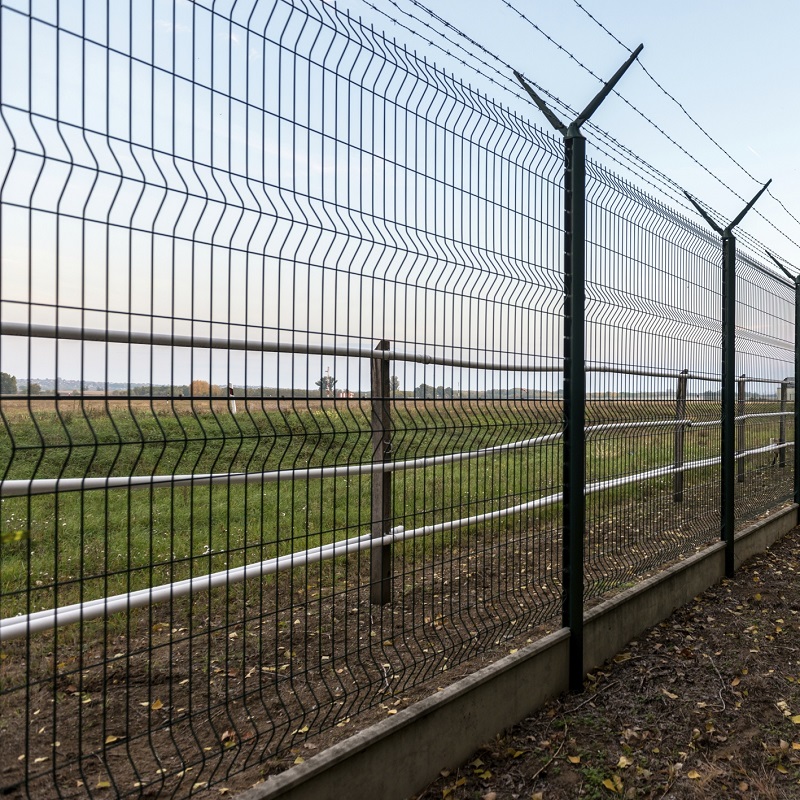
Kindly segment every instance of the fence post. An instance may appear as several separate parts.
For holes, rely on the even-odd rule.
[[[789,379],[785,378],[780,385],[780,415],[778,444],[783,446],[786,442],[786,421],[785,416],[788,398],[788,387]],[[780,468],[784,468],[786,464],[786,451],[785,447],[781,446],[778,452],[778,464]]]
[[[676,397],[676,422],[674,437],[674,447],[675,471],[673,480],[674,502],[682,502],[683,498],[684,476],[684,471],[680,469],[683,465],[684,457],[685,426],[682,421],[686,419],[686,408],[688,373],[688,369],[684,369],[678,377]]]
[[[793,411],[794,433],[793,464],[794,502],[800,507],[800,403],[798,403],[798,392],[800,388],[800,275],[794,277],[795,295],[795,342],[794,353],[795,357],[793,385]],[[800,508],[798,514],[798,523],[800,523]],[[784,269],[787,275],[792,276]]]
[[[563,583],[564,591],[562,617],[571,630],[570,659],[570,687],[576,692],[583,686],[583,618],[585,507],[585,333],[585,140],[577,127],[572,125],[576,129],[565,137],[564,287],[564,367],[563,400],[564,427],[563,438]]]
[[[800,403],[798,403],[798,392],[800,388],[800,274],[794,278],[795,288],[795,357],[793,391],[794,448],[793,453],[794,479],[794,501],[800,508]],[[798,511],[798,521],[800,521],[800,511]]]
[[[641,44],[595,96],[580,115],[567,128],[517,71],[515,76],[551,124],[564,138],[565,167],[564,178],[564,357],[563,398],[562,587],[562,626],[570,628],[569,663],[569,686],[572,691],[582,691],[584,672],[583,612],[584,598],[585,474],[585,412],[586,390],[585,339],[585,235],[586,141],[580,130],[581,125],[590,118],[643,49]]]
[[[746,449],[746,420],[742,418],[745,416],[746,402],[746,377],[743,373],[737,380],[737,409],[736,413],[738,418],[736,424],[736,451],[738,455]],[[741,483],[744,482],[744,459],[740,457],[737,461],[737,482]]]
[[[722,238],[723,260],[722,295],[722,347],[721,452],[721,538],[725,543],[725,571],[727,577],[733,577],[735,570],[734,548],[735,538],[735,336],[735,325],[736,241],[731,232],[727,230]]]
[[[768,249],[766,252],[769,257],[788,278],[793,282],[795,291],[795,312],[794,319],[795,325],[794,360],[793,397],[794,446],[793,461],[794,474],[793,478],[794,490],[794,501],[800,508],[800,449],[798,439],[800,428],[800,405],[798,405],[798,389],[800,389],[800,275],[793,275]],[[800,509],[797,516],[800,524]],[[785,382],[789,381],[788,377]]]
[[[770,184],[771,179],[758,192],[733,221],[722,229],[688,192],[683,192],[707,223],[722,237],[722,313],[721,317],[722,339],[721,481],[721,538],[725,543],[725,571],[727,577],[733,577],[735,568],[734,550],[735,538],[736,430],[735,365],[735,308],[736,272],[736,239],[732,232]]]
[[[388,360],[381,357],[372,357],[371,362],[371,412],[372,458],[374,464],[391,461],[390,365]],[[371,539],[381,539],[390,532],[392,513],[392,473],[388,470],[372,473],[371,504]],[[380,544],[371,548],[371,572],[370,599],[372,604],[387,604],[391,597],[391,545]],[[390,341],[381,339],[375,351],[385,351],[390,349]]]

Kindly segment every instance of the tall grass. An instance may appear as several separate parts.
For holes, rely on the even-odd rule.
[[[22,537],[5,536],[0,544],[0,616],[144,588],[270,558],[371,531],[371,476],[341,476],[336,478],[209,486],[169,485],[156,488],[96,490],[4,499],[0,513],[0,532],[23,531]],[[372,461],[369,402],[285,404],[248,401],[235,417],[224,402],[203,403],[68,401],[54,406],[53,400],[39,403],[4,402],[1,413],[6,435],[0,435],[0,472],[5,480],[271,471]],[[559,492],[562,478],[561,447],[556,443],[396,473],[393,478],[393,524],[411,528],[493,511]],[[400,402],[393,403],[393,460],[401,460],[468,451],[560,431],[560,407],[554,403],[507,401]],[[590,435],[587,445],[587,481],[595,481],[672,464],[675,455],[672,427],[631,429]],[[589,405],[588,424],[624,420],[669,419],[672,404],[652,401]],[[719,429],[705,428],[687,431],[684,461],[719,455]],[[633,485],[612,490],[613,502],[626,503],[648,489]],[[557,527],[558,508],[554,505],[536,515],[543,527]],[[695,415],[716,413],[717,404],[695,408]],[[492,527],[497,533],[516,523],[508,518]],[[671,479],[655,481],[658,491]]]

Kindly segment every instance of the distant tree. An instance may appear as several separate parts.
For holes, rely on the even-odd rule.
[[[400,382],[397,376],[393,375],[390,379],[390,391],[392,395],[396,395],[400,388]]]
[[[319,389],[320,393],[320,397],[329,397],[333,396],[335,384],[337,383],[337,379],[329,375],[323,375],[315,384]]]
[[[0,393],[5,394],[17,394],[17,381],[16,377],[5,372],[0,372]]]
[[[36,383],[29,383],[28,386],[28,391],[29,395],[37,395],[41,394],[42,389],[40,384]]]
[[[190,391],[192,396],[206,396],[210,395],[210,385],[208,381],[200,380],[193,380],[190,386]]]
[[[436,395],[436,388],[433,386],[425,384],[422,384],[414,389],[414,397],[423,399],[428,398],[434,398]]]

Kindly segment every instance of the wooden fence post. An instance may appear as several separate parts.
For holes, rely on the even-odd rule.
[[[683,421],[686,417],[686,405],[688,374],[688,369],[684,369],[678,378],[676,397],[676,423],[674,434],[674,455],[676,471],[673,478],[674,502],[683,502],[684,472],[680,469],[684,462],[684,450],[685,428]]]
[[[746,406],[745,399],[746,381],[743,373],[737,381],[737,412],[736,437],[736,453],[742,453],[746,448],[746,434],[745,430],[746,422],[743,418]],[[744,472],[745,469],[744,458],[738,458],[736,470],[737,478],[737,482],[744,482],[745,475]]]
[[[783,380],[780,386],[780,411],[781,413],[779,425],[779,433],[778,444],[783,445],[786,441],[786,418],[785,414],[787,406],[789,378]],[[778,463],[781,468],[785,467],[786,463],[786,447],[781,447],[778,452]]]
[[[372,458],[374,464],[391,461],[390,365],[388,360],[374,356],[371,360],[371,412]],[[371,535],[373,539],[381,539],[390,532],[392,513],[392,472],[388,471],[372,473],[371,509]],[[372,604],[384,604],[389,602],[391,597],[391,545],[379,545],[371,547],[371,575],[370,598]],[[390,341],[381,340],[376,347],[377,351],[390,350]]]

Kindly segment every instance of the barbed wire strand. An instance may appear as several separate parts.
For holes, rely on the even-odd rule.
[[[654,85],[669,99],[674,103],[694,126],[722,153],[748,177],[759,184],[764,183],[757,178],[745,167],[706,130],[674,95],[667,90],[652,74],[646,67],[641,59],[637,59],[638,65]],[[631,48],[620,40],[613,32],[596,17],[578,0],[573,0],[574,4],[591,20],[614,41],[628,52],[632,52]],[[800,221],[774,193],[770,188],[766,193],[777,202],[787,215],[800,226]],[[756,210],[759,216],[764,216]]]
[[[740,194],[694,156],[650,118],[635,106],[618,91],[614,90],[616,95],[675,146],[700,168],[743,203],[749,200]],[[461,30],[451,22],[435,12],[419,0],[409,0],[409,2],[448,29],[508,69],[513,71],[513,67],[482,44]],[[566,48],[561,45],[534,22],[507,0],[500,1],[515,13],[584,70],[598,81],[605,81],[595,73]],[[648,162],[620,143],[612,135],[590,122],[589,127],[604,136],[617,147],[621,148],[638,163],[646,165],[649,171],[659,174],[674,189],[679,188],[681,195],[684,191],[682,187]],[[448,37],[442,31],[438,30],[406,9],[401,8],[395,0],[390,0],[391,4],[401,12],[413,19],[460,49],[469,52]],[[753,212],[762,219],[773,229],[797,248],[800,248],[800,244],[756,208]],[[417,32],[399,22],[367,0],[367,5],[434,46],[438,45]],[[536,89],[560,104],[563,108],[568,109],[575,115],[576,111],[534,82],[526,78]],[[795,218],[781,202],[782,206],[794,220]],[[517,93],[512,91],[514,97],[521,97]],[[768,194],[777,200],[769,189]],[[452,56],[446,49],[438,48]],[[621,44],[617,38],[610,34],[617,42]],[[499,70],[492,68],[496,72],[502,75]],[[508,89],[499,83],[503,89]],[[482,61],[486,67],[490,66]],[[603,26],[604,30],[609,33],[607,29]],[[622,44],[630,52],[629,48]],[[470,67],[469,63],[464,65]]]

